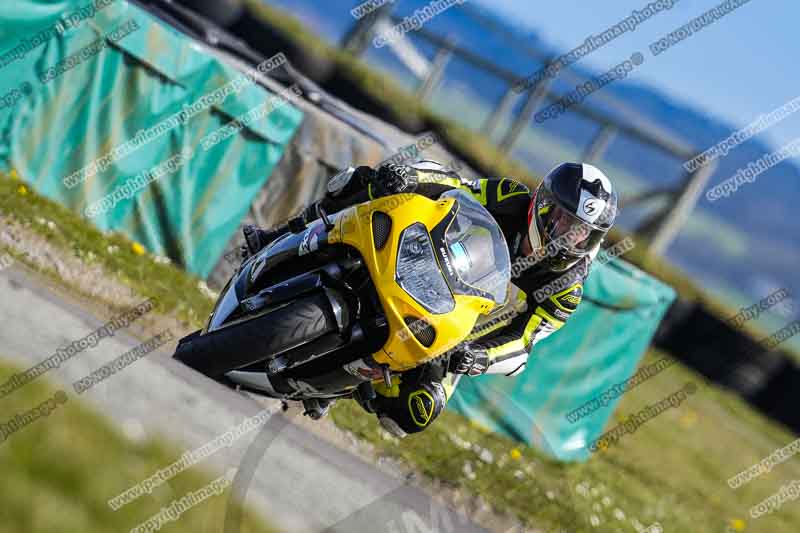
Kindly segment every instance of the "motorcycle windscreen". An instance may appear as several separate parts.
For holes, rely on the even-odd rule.
[[[489,212],[468,193],[462,190],[456,189],[444,193],[441,197],[454,197],[459,205],[458,211],[445,233],[445,240],[452,258],[455,272],[467,289],[454,287],[454,293],[471,295],[477,292],[488,295],[498,304],[502,304],[505,300],[510,278],[510,258],[507,244],[500,228]]]

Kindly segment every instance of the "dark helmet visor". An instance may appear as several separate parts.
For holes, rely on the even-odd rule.
[[[555,202],[550,192],[540,187],[536,196],[535,205],[538,228],[545,240],[545,244],[554,242],[560,248],[574,256],[580,257],[588,253],[600,243],[607,232],[580,219],[568,210],[563,208]]]

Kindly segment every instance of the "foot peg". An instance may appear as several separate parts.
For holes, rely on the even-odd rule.
[[[303,400],[303,405],[305,409],[304,415],[308,416],[313,420],[318,420],[325,416],[329,411],[333,401],[324,399],[310,399],[306,400]]]

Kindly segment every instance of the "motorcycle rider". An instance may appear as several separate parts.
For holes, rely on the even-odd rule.
[[[307,222],[317,218],[320,207],[330,213],[381,196],[412,192],[434,198],[455,187],[469,191],[495,218],[508,244],[513,273],[510,295],[503,309],[510,308],[511,312],[492,312],[494,318],[477,326],[467,341],[450,350],[449,359],[436,361],[406,372],[394,379],[390,389],[381,383],[375,384],[377,398],[360,404],[368,411],[376,414],[384,428],[398,436],[421,431],[430,426],[442,411],[462,375],[501,374],[515,377],[525,369],[530,350],[534,345],[562,327],[576,309],[582,298],[584,280],[606,234],[613,224],[617,213],[617,195],[608,177],[591,164],[563,163],[549,172],[532,194],[525,185],[508,178],[491,178],[465,182],[459,175],[432,161],[422,161],[408,166],[388,164],[376,169],[363,166],[336,175],[328,183],[326,197],[306,209],[302,216]],[[248,225],[244,230],[248,253],[255,253],[274,238],[269,232]],[[536,291],[550,285],[559,289],[546,292],[552,295],[538,302],[535,296]]]

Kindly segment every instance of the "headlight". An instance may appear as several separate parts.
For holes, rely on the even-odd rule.
[[[455,305],[454,299],[435,259],[433,248],[427,229],[422,223],[416,223],[403,231],[401,235],[396,270],[396,281],[404,290],[429,312],[436,314],[442,314],[452,311]]]

